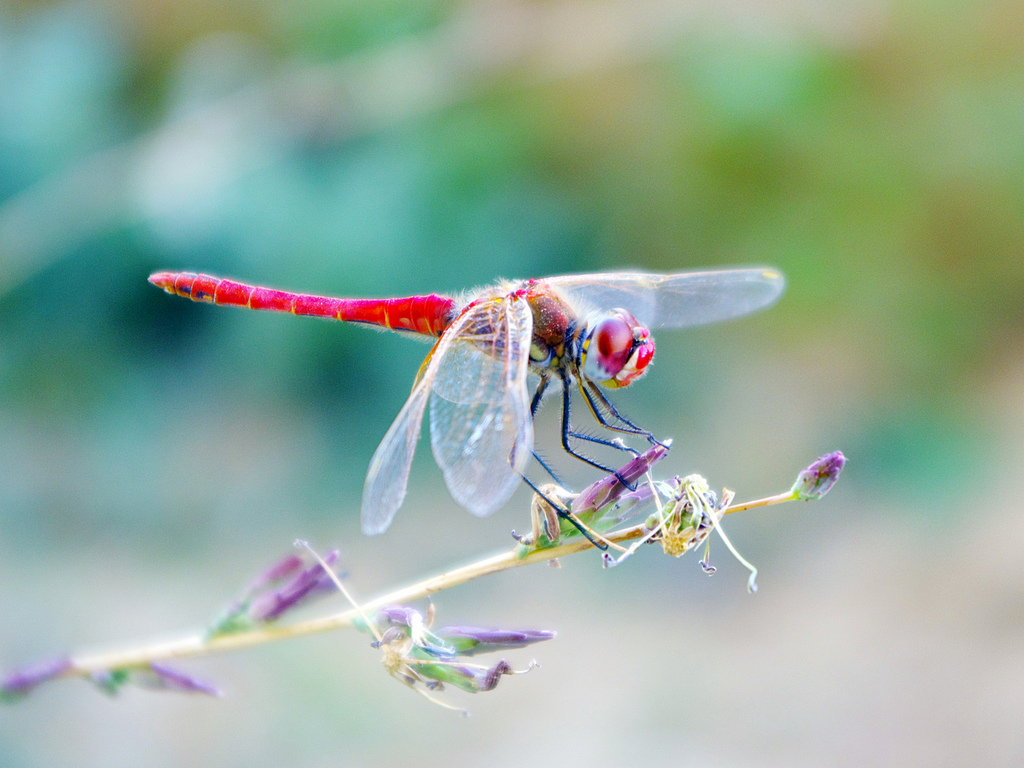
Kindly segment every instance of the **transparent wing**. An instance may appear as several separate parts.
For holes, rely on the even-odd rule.
[[[501,507],[518,487],[533,447],[533,426],[529,408],[527,381],[529,350],[532,337],[532,312],[526,299],[509,297],[485,300],[468,308],[456,321],[459,333],[445,335],[435,354],[439,358],[430,396],[430,429],[433,454],[442,470],[449,490],[457,502],[476,516],[489,515]]]
[[[768,307],[778,299],[784,289],[785,281],[781,273],[774,269],[765,267],[671,273],[611,272],[546,278],[545,282],[554,286],[581,309],[604,310],[620,307],[631,311],[640,322],[649,327],[682,327],[722,321]]]
[[[361,526],[365,535],[376,535],[386,531],[405,497],[410,469],[420,431],[424,410],[430,390],[430,380],[436,367],[436,356],[432,354],[428,359],[422,374],[417,381],[408,399],[375,451],[370,463],[364,488],[361,506]]]

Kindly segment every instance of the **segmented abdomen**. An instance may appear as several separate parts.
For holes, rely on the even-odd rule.
[[[208,275],[186,272],[160,272],[150,276],[149,281],[169,293],[199,302],[245,307],[250,309],[285,312],[375,325],[393,330],[408,331],[436,337],[440,336],[457,313],[454,299],[436,294],[386,299],[346,299],[296,293],[251,285]]]

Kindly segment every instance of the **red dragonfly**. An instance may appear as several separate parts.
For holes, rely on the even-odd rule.
[[[362,500],[362,531],[379,535],[389,526],[406,495],[408,477],[425,409],[429,401],[431,447],[453,498],[473,514],[486,517],[504,504],[522,481],[534,447],[533,418],[549,383],[557,378],[562,390],[562,445],[571,454],[606,471],[610,471],[573,449],[571,440],[583,440],[632,451],[624,443],[574,431],[569,423],[571,393],[576,388],[599,423],[610,430],[643,437],[655,445],[654,436],[619,414],[597,385],[613,389],[627,386],[642,376],[654,357],[655,344],[649,328],[690,326],[728,319],[770,306],[782,292],[785,280],[777,270],[762,267],[671,273],[612,272],[501,282],[458,298],[433,294],[391,299],[344,299],[280,291],[189,272],[157,272],[148,281],[168,292],[195,301],[314,316],[374,325],[437,339],[415,378],[411,394],[371,459]]]

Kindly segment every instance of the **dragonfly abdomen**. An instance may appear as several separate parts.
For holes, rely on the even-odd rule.
[[[452,298],[435,294],[387,299],[361,299],[339,300],[338,313],[333,316],[340,320],[372,324],[399,331],[408,331],[424,335],[439,337],[450,324],[456,315],[456,306]]]
[[[348,299],[296,293],[242,283],[209,275],[186,272],[159,272],[150,276],[149,281],[169,293],[199,302],[242,307],[257,310],[277,311],[374,325],[390,329],[439,337],[455,317],[455,303],[453,299],[436,294],[386,299]]]

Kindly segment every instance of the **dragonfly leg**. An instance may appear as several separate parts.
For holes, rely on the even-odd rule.
[[[549,383],[550,379],[548,375],[541,375],[540,381],[531,401],[530,410],[531,418],[534,418],[539,407],[545,391]],[[563,485],[562,481],[547,462],[540,456],[536,450],[532,450],[532,456],[536,461],[558,485]]]
[[[614,475],[621,484],[631,491],[636,490],[637,484],[629,481],[621,475],[618,470],[603,465],[574,449],[571,444],[570,439],[579,439],[632,453],[635,456],[640,455],[637,451],[619,441],[614,441],[577,432],[571,428],[571,395],[572,391],[568,375],[562,374],[562,394],[563,400],[561,434],[561,441],[565,451],[576,458],[608,474]],[[600,424],[607,426],[606,421],[601,418],[597,418]],[[588,404],[594,411],[594,407],[588,400]]]
[[[550,466],[547,461],[542,458],[537,452],[536,450],[532,450],[532,455],[534,459],[558,485],[563,485],[562,481]]]
[[[568,520],[594,547],[604,551],[608,549],[608,543],[595,539],[592,533],[573,515],[568,507],[563,504],[553,500],[550,495],[546,494],[527,477],[522,475],[523,480],[550,508],[554,510],[558,517]],[[518,542],[526,544],[535,544],[536,541],[525,541],[525,537],[519,536],[513,531],[512,535]],[[552,534],[557,535],[557,531],[551,532],[547,534],[550,540]]]
[[[602,471],[610,474],[616,471],[599,463],[574,449],[570,443],[570,439],[581,439],[611,447],[628,450],[625,446],[594,436],[581,434],[571,428],[571,388],[567,375],[562,375],[562,408],[561,441],[564,450],[572,456]]]
[[[531,417],[535,417],[537,411],[544,393],[549,383],[549,376],[541,374],[539,383],[531,401],[530,409]]]
[[[667,449],[669,446],[654,437],[653,433],[637,425],[621,414],[600,390],[590,380],[579,380],[579,389],[596,421],[603,427],[616,432],[644,437],[652,446],[658,445]],[[579,439],[629,452],[636,456],[640,455],[638,451],[618,440],[610,440],[572,430],[570,418],[571,398],[570,380],[567,374],[562,374],[563,396],[562,443],[566,452],[585,462],[614,475],[619,482],[631,491],[636,489],[636,484],[628,482],[620,473],[601,465],[570,447],[570,439]]]
[[[579,439],[630,452],[638,456],[638,452],[617,442],[586,434],[577,432],[570,427],[566,430],[564,425],[568,423],[565,398],[569,388],[563,378],[563,432],[567,432],[569,438]],[[535,416],[550,380],[549,375],[543,374],[531,401],[530,411],[533,418]],[[618,430],[632,433],[650,435],[636,427],[619,415],[607,401],[603,401],[608,407],[614,418],[618,418],[621,422],[629,424],[634,430]],[[568,447],[563,439],[563,445],[570,454],[605,471],[612,472],[608,468],[593,462],[588,458],[579,454]],[[560,480],[545,462],[534,452],[534,457],[555,481],[561,484]],[[598,415],[598,422],[611,429],[616,429],[609,425],[603,415]],[[594,405],[590,404],[591,410],[595,409]]]
[[[604,427],[611,430],[644,437],[652,445],[660,445],[664,447],[666,445],[654,437],[653,433],[637,425],[621,414],[607,398],[600,389],[588,380],[585,387],[581,384],[580,389],[597,421]],[[621,426],[616,426],[604,415],[606,412],[611,419],[618,421]]]

